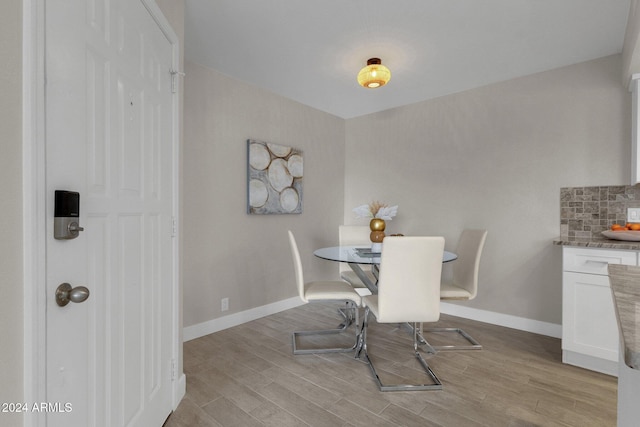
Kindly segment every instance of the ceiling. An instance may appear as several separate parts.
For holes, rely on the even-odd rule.
[[[346,119],[380,111],[621,52],[631,0],[322,0],[186,0],[185,21],[185,59],[214,69],[224,74],[312,107]],[[393,75],[388,85],[376,89],[366,89],[357,85],[356,75],[370,57],[379,57]]]

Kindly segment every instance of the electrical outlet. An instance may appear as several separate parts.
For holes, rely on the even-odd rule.
[[[229,298],[225,298],[221,299],[221,311],[227,311],[229,308]]]
[[[640,208],[627,208],[627,221],[630,222],[640,222]]]

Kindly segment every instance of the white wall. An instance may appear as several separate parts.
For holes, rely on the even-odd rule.
[[[313,257],[312,249],[337,243],[337,226],[341,223],[344,210],[344,120],[227,77],[215,71],[187,61],[185,83],[184,201],[183,222],[184,254],[184,327],[205,323],[222,316],[262,306],[296,296],[292,262],[286,234],[287,229],[292,229],[296,235],[303,260],[305,279],[312,280],[332,275],[337,278],[337,265]],[[297,215],[246,215],[247,139],[255,139],[300,148],[304,156],[304,213]],[[221,313],[221,298],[230,298],[230,311]]]
[[[0,235],[2,239],[0,246],[0,295],[5,296],[3,306],[0,310],[0,402],[21,402],[23,398],[23,327],[22,221],[22,114],[21,110],[22,106],[22,54],[21,50],[22,36],[22,2],[18,0],[4,0],[0,17],[0,83],[0,153],[0,212]],[[0,425],[22,426],[21,414],[0,413]]]
[[[561,251],[551,243],[559,234],[559,193],[561,187],[627,184],[630,167],[630,95],[621,84],[621,55],[615,55],[375,114],[348,120],[346,127],[345,202],[345,223],[357,223],[350,209],[373,199],[399,205],[399,216],[389,223],[389,231],[407,234],[433,234],[445,236],[447,249],[454,249],[462,228],[487,228],[488,237],[481,265],[478,297],[467,305],[480,309],[557,324],[561,324]]]

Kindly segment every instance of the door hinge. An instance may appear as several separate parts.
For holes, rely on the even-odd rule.
[[[177,234],[177,227],[178,229],[177,219],[176,217],[172,217],[171,220],[171,237],[175,237]]]
[[[177,363],[175,359],[171,359],[171,380],[174,381],[177,379]]]
[[[186,73],[174,70],[170,70],[171,78],[171,87],[172,93],[177,93],[178,87],[178,77],[184,77]]]

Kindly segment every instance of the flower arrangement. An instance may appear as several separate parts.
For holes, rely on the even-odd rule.
[[[377,201],[372,201],[371,203],[359,206],[353,209],[353,211],[358,218],[379,218],[385,220],[392,220],[393,217],[397,215],[398,205],[390,206],[384,203]]]

